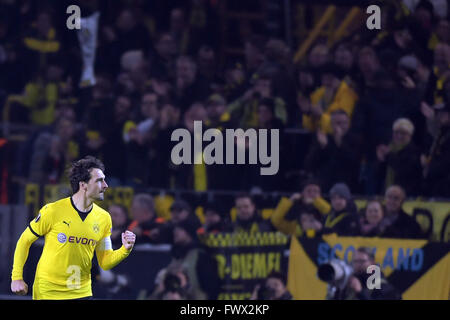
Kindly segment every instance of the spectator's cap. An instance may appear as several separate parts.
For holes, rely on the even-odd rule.
[[[344,183],[336,183],[330,190],[330,196],[337,195],[347,200],[350,200],[352,197],[351,192],[348,186]]]
[[[171,206],[170,209],[170,211],[179,211],[186,210],[190,212],[191,210],[191,208],[189,204],[185,201],[180,199],[181,200],[175,200]]]
[[[439,103],[433,106],[433,107],[436,113],[437,112],[450,112],[450,104],[448,103]]]
[[[226,101],[224,97],[221,95],[217,93],[210,95],[207,101],[207,105],[226,105]]]
[[[393,125],[393,131],[400,130],[406,131],[407,132],[411,135],[413,135],[415,129],[413,124],[409,119],[405,118],[400,118],[395,121]]]
[[[178,228],[184,230],[193,240],[197,239],[197,230],[199,226],[195,221],[191,219],[187,219],[175,225],[174,228]]]
[[[411,55],[406,55],[402,57],[401,57],[398,63],[398,66],[401,68],[413,71],[417,70],[417,69],[419,65],[419,61],[415,56]]]

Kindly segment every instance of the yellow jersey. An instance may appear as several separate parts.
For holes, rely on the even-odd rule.
[[[23,251],[21,246],[25,245],[27,254],[30,244],[42,235],[46,238],[42,254],[37,266],[33,288],[33,299],[74,299],[92,296],[91,281],[91,272],[92,260],[95,250],[100,267],[104,269],[111,269],[127,256],[131,252],[123,247],[113,252],[110,239],[112,223],[109,213],[94,203],[89,212],[81,212],[75,206],[71,197],[67,197],[58,201],[45,205],[39,212],[36,218],[32,220],[18,242],[15,255],[12,276],[12,280],[22,279],[23,266],[25,262],[23,258]],[[30,231],[33,235],[34,239],[30,235]]]

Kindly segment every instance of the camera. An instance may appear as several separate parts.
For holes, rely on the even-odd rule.
[[[264,284],[265,285],[261,285],[257,292],[257,299],[260,300],[271,300],[275,298],[275,292],[273,288],[268,287]]]
[[[173,291],[177,290],[181,288],[181,282],[180,278],[176,275],[168,273],[164,279],[164,286],[165,290],[172,291]]]
[[[353,273],[353,268],[344,261],[337,259],[333,259],[328,262],[320,265],[318,269],[318,276],[322,281],[327,282],[330,286],[339,288],[341,290],[345,288],[349,280]]]

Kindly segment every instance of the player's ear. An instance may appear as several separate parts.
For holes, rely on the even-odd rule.
[[[87,189],[87,184],[85,182],[81,181],[80,180],[79,185],[80,190],[82,190],[86,191]]]

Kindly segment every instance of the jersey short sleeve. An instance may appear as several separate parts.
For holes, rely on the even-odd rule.
[[[38,237],[43,236],[49,232],[52,226],[52,213],[51,206],[49,205],[45,205],[44,207],[40,209],[38,215],[30,222],[29,227],[32,232]]]

